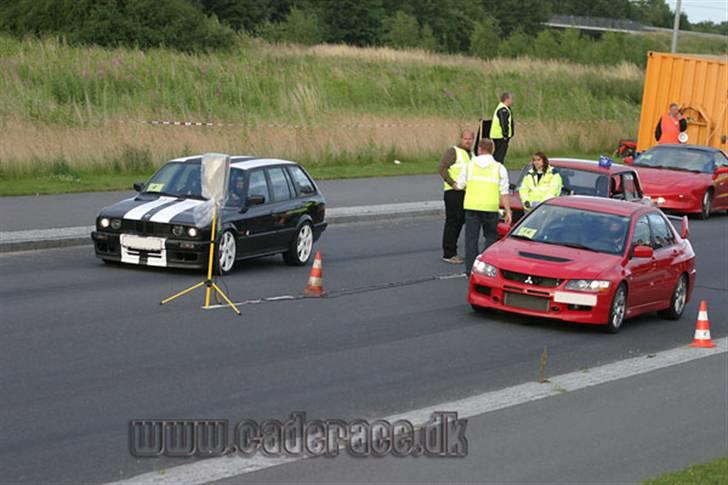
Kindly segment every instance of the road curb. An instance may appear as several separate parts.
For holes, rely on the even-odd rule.
[[[0,253],[6,253],[23,251],[88,245],[92,244],[90,233],[94,230],[94,226],[77,226],[73,227],[31,230],[0,232]],[[418,202],[334,208],[327,210],[327,220],[329,224],[335,224],[395,220],[429,216],[440,215],[444,213],[444,207],[443,202],[438,200]]]

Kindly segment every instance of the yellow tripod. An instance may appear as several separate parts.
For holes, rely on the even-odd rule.
[[[218,286],[215,282],[213,276],[213,266],[215,250],[215,245],[217,222],[216,216],[217,212],[216,205],[213,205],[212,224],[208,264],[207,279],[177,293],[160,302],[161,306],[176,299],[202,286],[206,286],[205,299],[205,304],[204,309],[210,309],[210,297],[213,289],[218,294],[235,313],[242,315],[237,307]]]

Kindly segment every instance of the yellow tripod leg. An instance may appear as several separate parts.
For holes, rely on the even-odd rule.
[[[217,223],[216,207],[213,204],[212,215],[212,219],[211,236],[208,260],[207,280],[211,282],[213,274],[213,267],[215,248],[216,229]],[[211,285],[208,285],[206,289],[205,296],[205,308],[209,307],[210,303]]]
[[[202,286],[206,283],[206,281],[202,281],[190,287],[175,294],[160,302],[160,305],[163,305],[190,292]]]
[[[212,282],[212,286],[216,291],[225,301],[238,315],[241,315],[241,313],[237,307],[227,296],[217,285],[216,283]]]

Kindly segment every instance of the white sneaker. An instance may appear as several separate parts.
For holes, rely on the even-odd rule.
[[[464,259],[456,255],[455,256],[448,258],[442,257],[442,261],[452,264],[462,264],[464,263]]]

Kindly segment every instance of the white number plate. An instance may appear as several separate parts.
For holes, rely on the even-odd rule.
[[[588,306],[596,306],[597,302],[597,296],[593,294],[577,293],[558,291],[556,291],[554,295],[554,302],[559,303]]]
[[[121,244],[122,246],[134,249],[148,251],[160,251],[164,249],[165,240],[162,238],[148,237],[144,237],[128,234],[122,234],[120,237]]]

